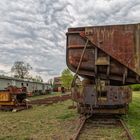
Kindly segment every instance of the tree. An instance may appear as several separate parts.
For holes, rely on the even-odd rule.
[[[73,76],[70,70],[67,68],[68,69],[64,69],[61,75],[61,79],[62,85],[63,86],[68,89],[70,89],[72,80],[73,80]]]
[[[30,64],[28,63],[26,63],[22,61],[16,61],[12,67],[11,70],[12,73],[14,73],[14,77],[20,78],[24,79],[27,75],[28,77],[29,71],[29,70],[33,69],[32,68]]]
[[[41,76],[37,75],[36,74],[35,80],[38,82],[43,82],[43,80]]]

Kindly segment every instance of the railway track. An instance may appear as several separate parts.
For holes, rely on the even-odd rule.
[[[57,103],[61,101],[65,101],[66,100],[71,99],[71,95],[69,94],[65,94],[67,95],[55,96],[42,99],[38,99],[30,101],[29,104],[32,105],[49,105],[55,103]]]
[[[122,119],[110,116],[85,116],[87,117],[83,116],[79,118],[78,122],[78,126],[76,130],[76,133],[69,139],[72,140],[134,140],[134,139],[129,130],[126,124]]]

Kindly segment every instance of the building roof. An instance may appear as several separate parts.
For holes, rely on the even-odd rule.
[[[54,77],[54,81],[53,84],[56,85],[61,85],[62,84],[61,81],[61,77]]]
[[[17,78],[8,76],[0,75],[0,79],[10,80],[21,81],[25,82],[38,83],[42,84],[42,82],[39,82],[26,79]]]

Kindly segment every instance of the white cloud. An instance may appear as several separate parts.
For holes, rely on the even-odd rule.
[[[140,22],[140,0],[77,0],[10,0],[1,0],[0,3],[1,6],[0,11],[0,48],[1,59],[0,60],[0,72],[5,71],[12,66],[13,62],[17,60],[22,60],[31,64],[34,69],[33,74],[39,73],[45,80],[55,75],[59,75],[62,70],[66,67],[65,58],[65,43],[66,39],[65,34],[68,27],[77,26],[102,25],[110,24],[131,23],[135,23]]]

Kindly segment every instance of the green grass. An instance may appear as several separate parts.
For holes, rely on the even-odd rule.
[[[134,136],[136,140],[140,140],[140,92],[133,92],[133,100],[131,104],[130,105],[128,116],[127,114],[124,118],[125,119],[127,123],[129,128],[130,128],[131,132]]]
[[[76,112],[76,110],[68,109],[68,106],[71,105],[71,101],[69,100],[67,101],[49,106],[34,106],[32,109],[26,110],[19,112],[14,113],[12,112],[0,112],[0,140],[31,140],[29,139],[38,140],[43,140],[68,139],[69,137],[73,132],[73,127],[74,127],[73,123],[78,116]]]
[[[48,106],[33,106],[33,108],[28,110],[22,110],[24,111],[13,113],[15,112],[4,112],[0,111],[0,140],[69,140],[69,138],[74,132],[76,128],[76,121],[79,115],[78,115],[76,110],[70,109],[67,107],[73,103],[69,99],[68,101],[62,102]],[[136,140],[140,140],[140,92],[135,92],[133,95],[133,101],[130,105],[129,113],[124,118],[126,121],[133,135],[135,136]],[[38,99],[36,98],[48,97],[48,95],[44,95],[40,96],[32,97],[33,98]]]
[[[84,129],[83,129],[81,134],[79,140],[86,140],[84,139],[89,140],[126,140],[128,139],[124,136],[124,132],[122,128],[111,125],[107,125],[103,126],[104,125],[97,127],[95,127],[95,123],[93,123],[93,120],[88,120],[84,127]]]

